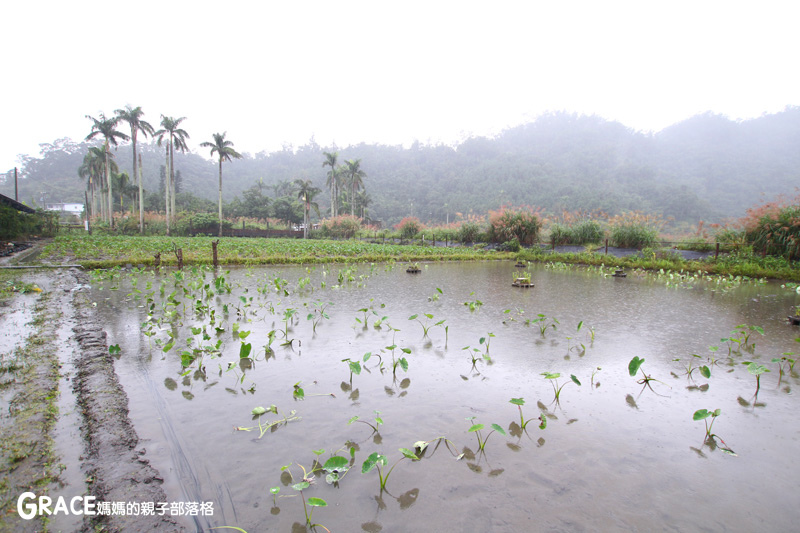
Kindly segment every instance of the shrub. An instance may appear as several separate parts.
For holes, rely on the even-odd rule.
[[[497,211],[490,211],[489,214],[490,225],[489,230],[489,237],[492,242],[506,242],[516,238],[519,243],[526,244],[531,244],[538,239],[541,222],[537,213],[530,209],[520,208],[508,208],[504,207]]]
[[[354,237],[361,227],[361,220],[357,217],[349,215],[341,215],[339,216],[322,220],[320,230],[325,237],[338,238],[350,238]]]
[[[611,243],[615,246],[623,248],[635,248],[656,247],[658,236],[658,229],[663,223],[659,218],[651,215],[646,215],[639,212],[628,212],[616,216],[609,220],[609,224],[611,228],[610,237]]]
[[[754,226],[745,226],[745,234],[747,242],[751,244],[755,250],[766,250],[767,254],[784,256],[791,259],[800,257],[800,205],[792,205],[790,206],[783,206],[778,209],[765,212],[758,220]]]
[[[460,227],[458,231],[458,239],[463,243],[471,243],[477,241],[481,232],[481,229],[479,224],[472,222],[464,222]]]
[[[218,235],[219,231],[219,220],[217,214],[207,213],[192,214],[187,216],[185,213],[180,213],[171,226],[171,232],[177,235],[188,235],[190,230],[196,232],[212,235]],[[232,229],[232,222],[223,219],[222,224],[223,231]]]
[[[415,217],[406,217],[399,222],[394,228],[399,231],[401,238],[407,239],[411,239],[419,233],[423,226],[419,220]]]
[[[572,229],[565,225],[558,223],[554,223],[550,226],[549,233],[549,241],[557,245],[564,245],[572,242],[574,237]]]
[[[572,244],[597,244],[601,243],[604,237],[604,233],[599,223],[594,220],[585,220],[572,227],[573,237]]]

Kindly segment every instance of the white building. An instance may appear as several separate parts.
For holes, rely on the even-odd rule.
[[[57,211],[74,215],[75,217],[80,218],[84,210],[84,204],[76,203],[45,203],[45,209],[49,211]]]

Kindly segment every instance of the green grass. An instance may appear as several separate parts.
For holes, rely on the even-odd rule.
[[[348,262],[419,261],[513,259],[511,254],[471,248],[452,248],[409,245],[377,244],[351,240],[338,241],[324,240],[223,238],[218,247],[219,262],[226,265],[287,264],[302,264]],[[198,237],[80,236],[62,235],[46,246],[40,258],[44,261],[65,261],[78,263],[88,268],[104,268],[128,264],[143,264],[149,266],[154,265],[154,254],[160,252],[162,264],[174,265],[178,262],[173,251],[175,247],[183,249],[184,264],[211,264],[213,237]]]

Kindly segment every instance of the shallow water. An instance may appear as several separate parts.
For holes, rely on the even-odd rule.
[[[665,278],[632,275],[620,280],[591,271],[531,268],[534,289],[511,288],[513,266],[506,263],[428,264],[420,275],[407,275],[401,266],[277,267],[235,270],[224,275],[232,292],[203,299],[201,285],[215,289],[212,273],[186,274],[174,297],[178,340],[167,354],[154,341],[167,342],[166,328],[150,339],[139,328],[147,318],[146,293],[153,292],[156,318],[175,285],[175,274],[140,274],[135,299],[129,280],[96,283],[93,293],[113,343],[123,348],[116,367],[130,400],[130,415],[154,466],[161,472],[170,501],[213,501],[215,516],[187,521],[200,529],[227,524],[253,531],[303,529],[303,503],[291,486],[315,460],[314,449],[349,457],[349,443],[356,443],[355,466],[336,488],[319,475],[304,495],[326,499],[329,507],[314,509],[313,520],[334,531],[458,530],[462,531],[756,530],[791,530],[799,515],[793,502],[800,479],[800,460],[796,455],[800,426],[795,419],[797,374],[780,376],[772,357],[798,350],[798,330],[785,324],[785,315],[799,297],[775,284],[750,284],[727,289],[698,281],[687,288],[667,287]],[[387,455],[390,466],[403,455],[397,449],[445,435],[453,444],[426,451],[422,461],[401,460],[381,495],[377,473],[361,474],[361,463],[375,450]],[[204,326],[212,339],[192,344],[210,345],[223,338],[221,357],[207,355],[185,375],[180,356],[193,327]],[[753,334],[756,350],[728,355],[727,345],[719,341],[740,324],[763,326],[766,335]],[[282,417],[294,409],[300,418],[260,436],[250,410],[275,404]],[[700,408],[723,410],[712,428],[738,456],[704,445],[704,422],[691,419]],[[256,359],[250,370],[238,364],[241,340],[234,339],[231,325],[238,320]],[[473,423],[500,424],[509,434],[491,434],[483,454],[478,453]],[[642,369],[657,380],[649,391],[627,374],[631,357],[645,357]],[[225,329],[218,337],[208,319],[191,312],[197,299],[216,309],[216,325]],[[740,363],[751,359],[769,367],[755,400],[756,379]],[[345,357],[360,361],[366,352],[382,355],[383,373],[374,354],[351,380]],[[537,325],[524,323],[541,313],[560,322],[542,336]],[[696,369],[688,379],[685,366],[707,364],[713,354],[718,361],[707,380]],[[284,311],[297,308],[289,333],[293,347],[283,347]],[[365,424],[347,422],[356,415],[372,423],[376,409],[384,421],[378,436]],[[328,305],[315,334],[308,316],[317,301]],[[390,345],[396,357],[406,356],[409,370],[392,376]],[[489,338],[490,364],[480,356],[473,369],[469,351],[486,349],[480,338]],[[560,404],[543,372],[561,372]],[[520,433],[520,415],[510,398],[524,397],[523,415],[534,420]],[[413,314],[429,325],[444,319],[448,329],[432,326],[427,339]],[[278,330],[272,357],[264,359],[269,330]],[[275,291],[275,275],[287,280],[288,295]],[[549,414],[547,428],[540,431],[537,418],[543,408]],[[293,399],[293,384],[302,383],[304,400]],[[368,328],[357,322],[371,305]],[[478,300],[483,304],[472,313],[464,303]],[[281,488],[275,506],[269,487]],[[292,464],[293,482],[280,467]],[[388,317],[379,330],[372,323],[382,316]],[[580,387],[568,380],[571,373],[581,381]],[[235,431],[234,427],[255,427],[255,431]],[[261,421],[281,418],[268,412]],[[310,278],[301,291],[297,280]]]

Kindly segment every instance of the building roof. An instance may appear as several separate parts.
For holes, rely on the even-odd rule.
[[[20,211],[33,214],[35,210],[15,200],[4,195],[0,194],[0,204],[6,205]]]

